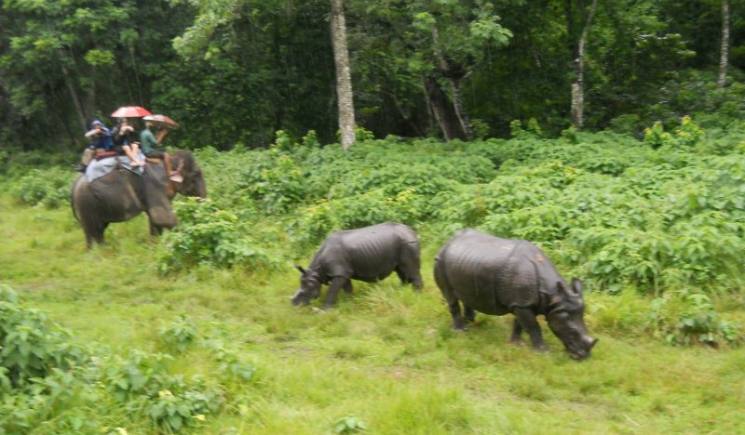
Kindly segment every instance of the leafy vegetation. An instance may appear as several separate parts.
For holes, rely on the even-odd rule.
[[[0,198],[0,266],[18,294],[4,286],[0,292],[0,427],[7,432],[57,433],[402,433],[480,433],[554,431],[560,422],[564,432],[591,431],[741,431],[743,334],[741,254],[745,248],[745,171],[742,127],[720,130],[685,119],[672,127],[660,127],[661,144],[611,132],[593,133],[568,130],[560,139],[545,139],[536,123],[515,124],[515,138],[470,142],[368,138],[345,153],[335,146],[320,147],[311,134],[300,140],[281,133],[269,150],[219,152],[210,147],[195,152],[211,191],[209,200],[176,199],[179,226],[158,239],[150,239],[144,217],[109,227],[108,244],[86,252],[82,234],[67,208],[30,207],[16,200],[14,187],[30,185],[25,171],[14,170],[4,182],[10,194]],[[561,344],[545,329],[552,351],[545,355],[506,343],[511,319],[478,315],[476,324],[464,335],[450,330],[447,310],[428,271],[438,246],[455,231],[468,225],[506,237],[528,238],[542,246],[564,275],[585,279],[588,328],[601,339],[591,359],[578,365],[560,352]],[[333,311],[293,308],[287,300],[299,282],[291,263],[305,264],[328,232],[391,219],[414,225],[422,239],[425,291],[416,294],[392,279],[376,284],[355,284],[355,294],[344,294]],[[45,193],[54,182],[51,176],[39,182]]]
[[[18,202],[29,205],[41,205],[48,208],[55,208],[69,204],[70,190],[75,175],[71,171],[59,168],[45,169],[31,169],[24,175],[15,181],[10,187],[11,194]]]

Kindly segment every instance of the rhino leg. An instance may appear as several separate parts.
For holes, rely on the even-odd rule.
[[[512,334],[510,340],[513,344],[518,344],[522,343],[522,330],[523,330],[522,326],[516,317],[514,320]]]
[[[411,283],[415,289],[419,290],[423,287],[420,271],[420,263],[419,248],[418,244],[410,243],[405,243],[402,249],[401,261],[396,271],[402,283]]]
[[[514,314],[524,330],[525,329],[530,337],[533,348],[537,350],[546,350],[547,348],[543,339],[541,329],[535,315],[531,309],[527,308],[514,308]]]
[[[332,307],[336,302],[339,291],[349,282],[349,279],[345,277],[334,277],[329,285],[329,289],[327,293],[326,301],[324,307],[327,309]],[[351,282],[349,287],[351,290]]]
[[[453,328],[456,330],[466,330],[466,324],[465,320],[461,314],[460,302],[456,298],[455,302],[449,303],[449,309],[451,316],[453,320]]]
[[[351,280],[347,280],[343,287],[344,291],[349,294],[351,294],[353,291],[352,283]]]
[[[464,304],[464,311],[465,321],[473,323],[475,320],[475,310],[469,306],[468,306]]]

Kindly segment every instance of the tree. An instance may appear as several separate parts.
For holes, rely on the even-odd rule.
[[[347,39],[345,18],[342,0],[331,0],[331,15],[330,24],[334,55],[336,74],[337,103],[338,111],[339,125],[341,132],[341,143],[344,150],[347,150],[355,141],[355,120],[352,85],[351,80],[351,70],[347,45]]]
[[[584,123],[584,84],[585,62],[585,47],[587,43],[588,35],[597,6],[597,0],[593,0],[585,19],[581,34],[577,42],[572,62],[574,70],[575,79],[571,85],[571,116],[573,125],[577,128],[582,128]],[[572,11],[572,0],[566,0],[567,4],[568,32],[571,36],[574,25],[574,15]],[[580,11],[584,1],[580,0]]]
[[[376,2],[358,2],[355,9],[358,16],[364,16],[364,21],[372,21],[380,33],[372,37],[379,40],[369,45],[377,48],[386,47],[388,55],[397,58],[388,64],[399,70],[389,75],[398,80],[405,80],[408,86],[417,86],[424,97],[428,108],[443,137],[447,140],[458,138],[466,139],[473,136],[467,109],[463,101],[462,85],[484,60],[487,49],[505,46],[512,36],[511,32],[499,23],[500,17],[494,13],[494,8],[491,3],[479,0],[462,1],[448,0],[433,2],[422,0],[407,2],[385,0]],[[411,81],[411,77],[417,77],[416,85]]]
[[[729,0],[722,0],[721,3],[722,14],[721,35],[720,57],[719,66],[719,74],[717,84],[719,88],[723,88],[726,83],[727,70],[729,62],[730,28],[730,7]]]

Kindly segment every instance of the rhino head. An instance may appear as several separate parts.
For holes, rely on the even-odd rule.
[[[293,305],[307,305],[311,300],[320,297],[321,283],[319,274],[315,271],[303,269],[300,265],[295,267],[301,272],[300,287],[292,298]]]
[[[546,317],[550,328],[557,337],[561,340],[571,357],[578,360],[584,359],[590,356],[591,350],[598,340],[589,336],[584,320],[584,304],[582,294],[582,283],[577,278],[573,278],[569,290],[562,281],[557,282],[557,293],[551,301],[551,307]]]

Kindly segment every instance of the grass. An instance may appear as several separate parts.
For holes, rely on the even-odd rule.
[[[589,360],[579,363],[570,359],[544,325],[551,352],[538,354],[526,347],[507,344],[512,318],[478,315],[476,324],[466,334],[451,331],[449,316],[431,276],[432,257],[437,248],[423,237],[425,289],[418,295],[392,278],[374,285],[356,283],[354,295],[341,294],[337,308],[324,312],[314,307],[294,308],[288,301],[298,284],[297,272],[289,264],[277,271],[216,270],[204,267],[168,277],[157,274],[155,253],[160,245],[148,235],[144,216],[108,229],[109,244],[86,252],[82,233],[68,209],[50,210],[17,206],[8,197],[0,197],[0,278],[18,290],[25,304],[45,311],[55,321],[69,329],[80,344],[94,344],[123,356],[136,349],[151,352],[172,352],[171,372],[210,379],[217,367],[209,342],[219,340],[258,370],[249,382],[236,377],[223,386],[227,400],[220,414],[208,416],[193,432],[209,434],[315,434],[332,432],[336,421],[349,415],[365,422],[370,434],[511,433],[745,433],[745,376],[745,349],[674,348],[644,333],[641,326],[649,301],[629,291],[617,296],[593,293],[587,295],[589,329],[601,339]],[[184,315],[195,326],[197,339],[180,351],[167,346],[159,331]],[[725,298],[720,303],[732,318],[743,319],[742,305]],[[131,433],[147,432],[145,423],[133,421],[126,429]]]

